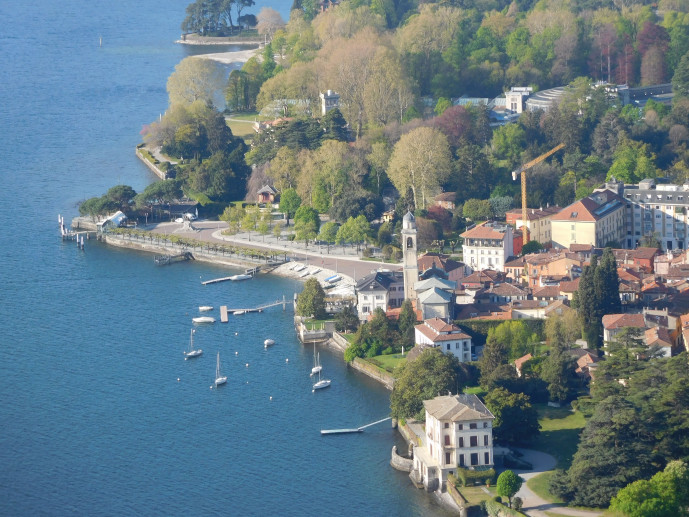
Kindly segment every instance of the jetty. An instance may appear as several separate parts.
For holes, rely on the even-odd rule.
[[[201,282],[202,286],[228,281],[235,280],[236,275],[232,275],[230,276],[217,278]],[[244,274],[247,275],[254,276],[261,270],[261,266],[257,266],[251,268],[245,269]]]
[[[226,306],[220,306],[221,322],[226,323],[228,322],[228,315],[237,313],[241,314],[255,312],[261,312],[265,309],[276,306],[283,305],[283,311],[286,310],[287,302],[284,294],[282,300],[278,300],[271,302],[266,303],[255,307],[247,308],[229,308]]]
[[[386,418],[376,421],[372,423],[361,426],[357,428],[333,429],[323,429],[320,431],[321,435],[347,434],[360,433],[364,431],[364,429],[369,427],[386,421],[391,420],[392,417],[386,417]]]

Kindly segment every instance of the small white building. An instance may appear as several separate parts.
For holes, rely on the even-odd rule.
[[[431,400],[424,401],[426,419],[423,445],[414,449],[414,460],[412,478],[421,482],[428,490],[434,490],[443,486],[447,479],[448,474],[455,474],[458,467],[473,469],[478,468],[490,468],[494,466],[493,451],[492,422],[495,418],[475,394],[459,394],[435,397]]]
[[[357,298],[357,308],[360,321],[366,321],[371,314],[379,307],[385,312],[389,308],[400,308],[405,298],[404,295],[404,279],[401,271],[378,271],[364,277],[358,281],[355,287]]]
[[[464,238],[463,251],[463,259],[466,265],[475,270],[493,269],[499,271],[504,271],[505,262],[513,255],[513,247],[514,243],[512,227],[503,223],[486,222],[469,229],[460,236]]]
[[[441,349],[444,353],[456,355],[460,362],[471,362],[472,345],[470,336],[462,331],[458,326],[446,322],[439,318],[426,319],[423,323],[415,326],[415,344],[423,346],[425,345]]]

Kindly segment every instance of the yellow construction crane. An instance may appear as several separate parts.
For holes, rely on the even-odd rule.
[[[521,174],[521,186],[522,208],[522,223],[523,245],[527,244],[529,241],[529,234],[527,224],[528,224],[527,219],[528,213],[527,209],[526,188],[526,170],[527,170],[544,160],[556,152],[565,147],[564,143],[559,145],[525,164],[512,172],[513,181],[517,179],[517,176]]]

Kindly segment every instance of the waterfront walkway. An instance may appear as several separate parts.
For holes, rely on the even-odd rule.
[[[348,276],[356,281],[379,268],[386,268],[392,270],[401,270],[401,265],[382,262],[374,260],[362,259],[354,246],[333,246],[319,245],[312,243],[306,246],[300,241],[290,241],[284,238],[278,240],[273,234],[262,236],[255,232],[241,232],[234,235],[223,235],[222,231],[227,228],[227,223],[219,221],[197,221],[192,222],[196,230],[186,229],[182,223],[167,222],[138,227],[157,233],[181,235],[196,239],[203,242],[220,242],[243,247],[271,249],[285,253],[290,260],[302,262],[306,265],[316,266],[324,270],[330,270],[336,273]]]

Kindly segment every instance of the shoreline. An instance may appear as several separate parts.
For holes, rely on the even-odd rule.
[[[201,54],[190,57],[208,59],[228,65],[240,63],[244,64],[250,59],[258,54],[259,50],[258,48],[244,50],[215,53]]]

